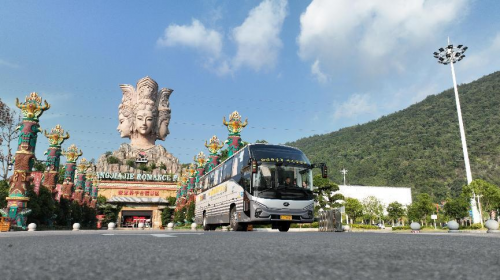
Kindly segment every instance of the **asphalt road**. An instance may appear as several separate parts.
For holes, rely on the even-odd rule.
[[[500,237],[482,234],[475,235],[445,234],[344,233],[297,232],[280,233],[276,232],[239,232],[97,231],[75,232],[18,232],[0,233],[0,279],[214,279],[500,279]]]

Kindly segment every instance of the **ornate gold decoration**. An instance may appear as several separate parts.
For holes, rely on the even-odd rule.
[[[182,185],[186,184],[188,180],[188,177],[186,175],[182,175],[181,179]]]
[[[72,163],[76,162],[79,157],[83,154],[81,150],[77,148],[78,147],[74,144],[73,144],[69,146],[66,151],[63,149],[61,154],[67,158],[67,162],[71,162]]]
[[[77,169],[79,173],[85,174],[87,169],[88,169],[89,165],[90,165],[85,158],[83,158],[79,161],[81,162],[77,165]]]
[[[243,128],[247,126],[248,122],[247,118],[244,123],[241,122],[241,118],[240,114],[236,111],[235,111],[229,115],[229,122],[226,122],[226,120],[224,116],[223,119],[223,123],[226,127],[227,125],[228,130],[231,135],[236,135],[240,133]]]
[[[217,138],[218,137],[214,135],[210,140],[209,144],[208,145],[206,141],[205,144],[205,148],[206,146],[209,150],[211,154],[217,154],[217,152],[225,145]]]
[[[60,146],[64,141],[70,137],[69,133],[67,131],[65,136],[64,131],[64,129],[58,124],[51,130],[50,134],[45,130],[44,129],[44,134],[48,139],[50,146]]]
[[[194,157],[194,161],[195,161],[198,167],[199,168],[203,168],[207,162],[207,159],[204,153],[202,152],[201,152],[196,156]]]
[[[42,98],[35,92],[31,92],[30,95],[25,98],[25,103],[20,103],[18,98],[16,98],[16,108],[17,106],[21,110],[23,114],[25,119],[37,120],[42,114],[44,111],[49,109],[50,107],[50,103],[49,105],[45,99],[44,104],[43,106],[42,103]]]
[[[190,177],[194,177],[196,173],[196,165],[193,163],[191,163],[188,168],[187,171]]]

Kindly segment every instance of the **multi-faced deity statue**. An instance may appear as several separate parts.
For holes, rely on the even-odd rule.
[[[169,104],[169,98],[173,90],[165,88],[158,90],[158,85],[152,78],[146,77],[138,81],[135,89],[132,85],[120,85],[123,93],[122,102],[119,106],[119,124],[117,128],[122,138],[131,138],[131,147],[142,149],[147,149],[153,147],[157,139],[164,140],[169,133],[168,126],[170,121],[171,111]]]

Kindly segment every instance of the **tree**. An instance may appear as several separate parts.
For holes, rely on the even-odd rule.
[[[321,209],[325,210],[327,209],[331,209],[339,207],[343,204],[337,201],[345,199],[342,194],[335,194],[339,189],[338,185],[337,185],[327,178],[322,178],[319,174],[313,177],[313,181],[314,191],[313,191],[315,195],[314,199],[317,204],[315,208],[316,212]]]
[[[255,143],[261,143],[266,144],[269,142],[263,139],[261,140],[256,140]]]
[[[389,217],[392,221],[392,225],[394,226],[394,220],[395,220],[399,221],[405,214],[405,210],[403,207],[403,205],[398,202],[395,201],[395,202],[390,203],[387,208],[388,215]]]
[[[194,221],[195,213],[195,202],[193,202],[189,204],[187,208],[186,217],[187,223],[190,223]]]
[[[8,181],[4,180],[3,180],[1,181],[0,182],[0,209],[6,208],[7,204],[6,198],[9,194],[9,188]]]
[[[112,222],[117,222],[118,215],[119,211],[120,213],[121,207],[108,203],[106,197],[99,195],[97,199],[97,207],[96,205],[97,211],[96,215],[97,214],[101,215],[105,215],[105,219],[104,217],[103,222],[105,224]]]
[[[488,216],[488,212],[492,210],[500,209],[500,188],[495,185],[480,179],[477,179],[472,181],[469,185],[462,188],[462,195],[465,197],[473,197],[472,193],[474,190],[475,195],[480,197],[481,209],[483,213],[483,217]]]
[[[110,164],[116,164],[120,163],[119,159],[114,156],[108,156],[107,159],[107,163]]]
[[[384,208],[381,202],[376,197],[372,196],[367,196],[363,201],[363,213],[366,218],[370,220],[370,221],[372,225],[375,219],[379,219],[379,221],[382,217]]]
[[[449,218],[456,219],[462,218],[468,216],[469,204],[468,200],[465,196],[461,196],[454,199],[449,199],[444,206],[444,211],[445,215],[449,217]]]
[[[1,168],[1,176],[3,180],[7,180],[9,171],[8,169],[9,163],[11,163],[13,159],[12,149],[11,142],[17,138],[19,134],[19,130],[17,128],[21,120],[19,115],[0,100],[0,145],[4,145],[6,148],[6,154],[4,154],[4,150],[0,148],[0,161],[2,165]]]
[[[427,222],[430,217],[430,215],[436,211],[435,205],[433,204],[430,196],[426,193],[420,193],[416,198],[414,202],[408,208],[408,217],[412,220],[420,220],[423,224],[427,225]]]
[[[346,198],[344,203],[345,211],[348,216],[351,220],[351,224],[358,218],[362,216],[363,212],[363,206],[359,200],[354,198]]]

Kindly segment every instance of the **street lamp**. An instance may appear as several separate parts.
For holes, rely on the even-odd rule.
[[[467,182],[469,185],[472,181],[472,178],[468,154],[466,142],[465,132],[463,123],[461,110],[455,74],[454,68],[454,64],[462,60],[465,56],[464,54],[468,47],[461,45],[453,46],[455,45],[450,44],[448,37],[448,45],[445,47],[439,48],[438,51],[433,53],[439,64],[447,65],[450,64],[452,74],[456,104],[459,123],[460,132],[464,158],[466,172]],[[482,224],[482,218],[481,218],[476,205],[475,197],[475,193],[473,191],[473,198],[471,198],[471,204],[473,224],[479,222]]]

